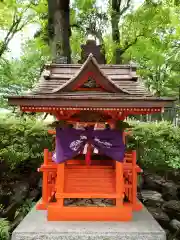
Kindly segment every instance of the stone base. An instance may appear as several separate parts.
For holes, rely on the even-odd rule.
[[[139,212],[135,212],[133,215],[133,220],[129,222],[47,222],[47,215],[46,211],[38,211],[34,208],[24,219],[17,228],[13,232],[11,240],[166,240],[166,236],[163,230],[156,221],[146,209],[146,208]]]

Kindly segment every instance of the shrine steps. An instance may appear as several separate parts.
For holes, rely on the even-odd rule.
[[[115,169],[114,169],[110,166],[89,166],[91,167],[83,166],[76,166],[78,167],[72,166],[67,166],[65,169],[65,189],[64,189],[66,193],[71,193],[76,192],[77,194],[80,193],[88,193],[90,189],[92,193],[115,193],[116,182],[115,181]]]
[[[48,221],[130,221],[132,218],[132,209],[129,205],[125,205],[125,204],[121,207],[115,207],[117,206],[111,207],[87,207],[89,206],[83,207],[61,207],[56,203],[50,203],[48,206]]]
[[[80,165],[66,165],[64,169],[64,188],[62,193],[56,193],[57,202],[51,203],[49,204],[47,209],[49,221],[130,221],[132,217],[132,207],[128,204],[123,204],[123,195],[116,192],[116,169],[112,166],[100,166],[96,165],[92,166]],[[116,199],[117,203],[121,198],[120,203],[114,206],[103,207],[95,206],[65,206],[60,200],[67,198],[99,198]]]
[[[42,201],[36,205],[36,209],[41,210],[47,210],[47,217],[49,221],[130,221],[132,218],[133,211],[140,211],[142,208],[142,204],[137,199],[137,173],[142,171],[136,163],[136,152],[128,153],[126,155],[123,163],[117,162],[117,161],[101,159],[101,165],[98,160],[92,160],[91,165],[86,165],[84,160],[76,159],[68,160],[66,163],[56,164],[51,161],[51,156],[47,150],[45,150],[45,158],[44,163],[39,170],[43,172],[43,184]],[[64,201],[67,199],[91,199],[95,198],[100,199],[112,199],[112,205],[99,206],[91,204],[83,206],[72,204],[67,206]]]

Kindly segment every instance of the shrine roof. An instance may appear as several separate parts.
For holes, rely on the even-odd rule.
[[[116,93],[127,94],[133,96],[153,96],[150,92],[149,93],[141,81],[136,74],[136,70],[133,66],[129,65],[108,65],[98,64],[98,63],[91,53],[88,58],[84,64],[54,64],[46,65],[44,71],[41,76],[40,80],[33,90],[30,93],[34,95],[52,94],[67,92],[72,91],[71,86],[74,81],[75,81],[77,76],[81,74],[84,70],[87,71],[90,70],[92,73],[93,69],[96,75],[98,71],[103,78],[104,82],[106,78],[107,86],[108,84],[107,91]],[[79,95],[79,91],[75,93],[75,95]]]
[[[175,100],[171,98],[162,98],[153,96],[145,87],[140,79],[136,74],[136,68],[130,65],[112,65],[98,64],[95,58],[90,54],[86,61],[82,64],[49,64],[45,65],[45,68],[41,75],[40,79],[36,86],[29,92],[21,96],[9,96],[8,99],[10,105],[31,106],[54,106],[65,107],[69,106],[80,107],[120,107],[134,106],[137,107],[154,107],[159,106],[163,107]],[[90,76],[91,84],[95,84],[98,86],[92,87],[88,87],[85,89],[84,85],[88,80]]]

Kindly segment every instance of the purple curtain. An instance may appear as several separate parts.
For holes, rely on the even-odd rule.
[[[54,156],[53,160],[58,163],[64,162],[69,159],[71,159],[75,156],[79,154],[84,148],[86,143],[89,142],[102,153],[108,156],[117,161],[122,162],[124,158],[125,148],[123,141],[122,131],[107,129],[103,130],[93,130],[95,129],[89,127],[85,130],[79,130],[71,128],[66,128],[62,129],[58,128],[56,130],[56,156]]]

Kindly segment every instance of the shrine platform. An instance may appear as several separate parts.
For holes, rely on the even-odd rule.
[[[134,213],[132,221],[128,222],[48,222],[47,220],[46,211],[37,211],[34,207],[32,210],[24,219],[17,228],[13,232],[11,240],[75,240],[120,240],[166,240],[166,235],[164,231],[157,222],[150,214],[144,206],[142,211]]]

